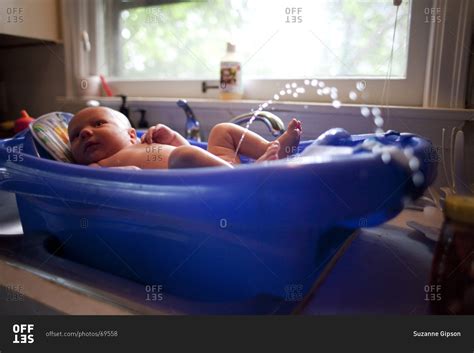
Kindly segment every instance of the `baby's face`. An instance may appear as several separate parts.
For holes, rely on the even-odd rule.
[[[99,107],[95,108],[86,108],[77,113],[69,123],[68,131],[71,147],[73,157],[77,163],[86,165],[98,162],[113,155],[124,148],[132,144],[136,143],[136,133],[134,129],[126,127],[114,114],[114,111],[108,108]]]

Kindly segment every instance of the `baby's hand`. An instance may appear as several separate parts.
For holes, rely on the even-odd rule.
[[[141,140],[142,143],[153,144],[151,143],[171,144],[175,137],[175,131],[174,131],[165,125],[161,124],[157,124],[156,126],[152,126],[142,135]]]

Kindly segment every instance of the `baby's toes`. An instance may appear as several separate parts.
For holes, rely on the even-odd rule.
[[[296,128],[300,130],[301,132],[302,128],[302,124],[300,120],[297,120]]]
[[[294,118],[293,118],[288,125],[288,130],[290,130],[290,131],[295,129],[297,127],[297,123],[298,123],[296,119]]]

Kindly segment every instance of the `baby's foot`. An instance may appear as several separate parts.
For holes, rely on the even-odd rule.
[[[280,142],[281,147],[278,155],[280,159],[285,158],[295,153],[300,141],[300,137],[302,132],[301,121],[297,120],[298,119],[293,118],[289,124],[286,132],[276,140]]]
[[[265,152],[264,153],[256,162],[261,162],[275,160],[279,159],[278,154],[278,153],[280,149],[280,143],[277,141],[272,141],[268,146]]]

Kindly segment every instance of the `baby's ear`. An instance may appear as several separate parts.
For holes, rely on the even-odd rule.
[[[137,134],[135,129],[134,128],[130,128],[128,131],[129,136],[132,144],[137,144],[139,142],[137,138]]]

